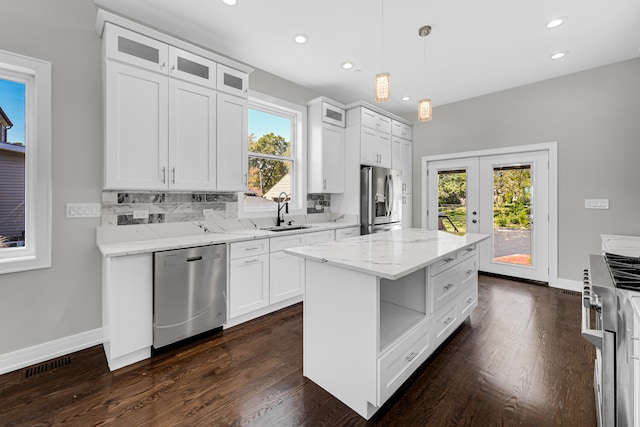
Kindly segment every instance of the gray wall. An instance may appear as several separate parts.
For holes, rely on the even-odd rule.
[[[421,156],[558,141],[558,199],[559,278],[581,281],[581,273],[587,262],[587,254],[600,251],[599,234],[623,234],[640,235],[640,58],[631,60],[434,108],[434,117],[431,122],[417,123],[414,127],[413,163],[414,203],[413,210],[414,226],[421,224]],[[584,210],[584,198],[606,198],[610,200],[610,210]]]
[[[101,327],[101,272],[100,256],[95,243],[95,229],[101,219],[66,219],[65,214],[65,202],[101,202],[102,153],[100,40],[94,30],[96,8],[90,0],[14,0],[2,2],[3,23],[0,27],[0,39],[4,50],[52,62],[52,268],[0,275],[0,354]]]

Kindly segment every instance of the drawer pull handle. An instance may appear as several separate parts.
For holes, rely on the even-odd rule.
[[[456,258],[447,257],[449,258],[444,258],[443,262],[444,261],[446,263],[448,263],[454,260]]]
[[[466,251],[469,252],[473,251],[476,249],[474,248],[466,248]]]
[[[410,362],[419,354],[415,352],[413,352],[408,356],[406,357],[406,361],[409,362]]]
[[[246,250],[244,251],[248,251],[257,250],[260,248],[258,247],[249,247],[244,249]]]
[[[253,259],[245,261],[245,264],[255,263],[261,261],[258,259]]]
[[[453,286],[454,288],[454,284],[450,284],[452,283],[448,284],[445,286],[444,287],[445,290],[448,290],[452,288]]]
[[[472,303],[474,300],[473,298],[470,298],[466,301],[468,305]]]
[[[448,325],[455,319],[451,317],[450,317],[448,318],[444,321],[445,326],[446,325]]]
[[[469,275],[473,274],[474,272],[474,271],[472,268],[471,270],[467,270],[466,274]]]

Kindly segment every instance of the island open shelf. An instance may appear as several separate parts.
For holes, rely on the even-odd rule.
[[[380,346],[379,351],[383,352],[386,348],[414,325],[426,318],[427,314],[426,269],[421,269],[413,273],[396,280],[380,279],[380,293],[379,336]]]

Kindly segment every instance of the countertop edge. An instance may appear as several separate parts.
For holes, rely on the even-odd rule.
[[[133,255],[194,247],[231,243],[299,234],[353,227],[361,225],[353,223],[307,223],[310,227],[300,230],[281,231],[277,232],[265,230],[239,230],[226,233],[213,233],[199,234],[176,237],[169,237],[153,238],[142,240],[112,243],[96,243],[102,257],[115,257]]]

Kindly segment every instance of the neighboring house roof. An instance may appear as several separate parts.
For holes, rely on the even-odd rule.
[[[270,189],[263,197],[267,199],[272,199],[270,200],[278,199],[281,192],[284,192],[290,196],[291,188],[291,174],[287,174]]]
[[[25,152],[25,147],[24,145],[20,145],[2,142],[0,142],[0,153],[2,150],[6,151],[10,151],[24,154]]]
[[[0,125],[4,127],[9,128],[13,126],[13,124],[4,111],[0,106]]]

